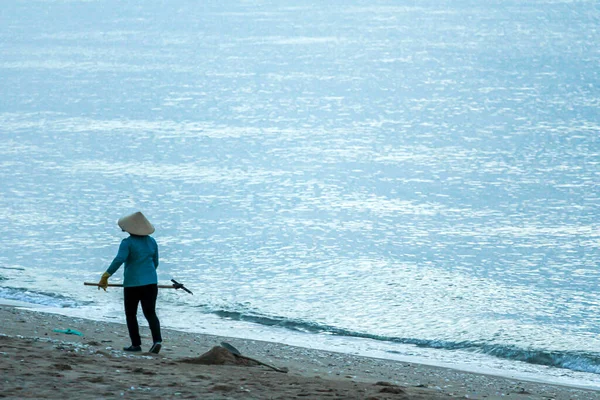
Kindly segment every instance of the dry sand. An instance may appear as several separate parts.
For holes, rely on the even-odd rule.
[[[16,399],[31,398],[41,399],[148,398],[253,399],[438,399],[459,398],[484,399],[600,399],[600,392],[528,382],[463,372],[449,369],[314,350],[272,343],[181,332],[163,329],[164,345],[160,355],[145,353],[124,353],[121,348],[130,344],[124,324],[93,321],[27,310],[0,304],[0,397]],[[223,341],[230,343],[245,355],[277,367],[290,369],[288,373],[280,373],[261,365],[202,365],[184,361],[195,360]],[[148,328],[141,327],[145,351],[150,343]],[[84,336],[55,332],[54,329],[70,329],[80,331]]]

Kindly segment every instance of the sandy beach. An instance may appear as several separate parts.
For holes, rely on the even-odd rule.
[[[29,310],[7,305],[0,305],[0,356],[1,386],[0,397],[14,399],[33,398],[186,398],[235,399],[284,399],[297,398],[320,399],[338,398],[357,399],[436,399],[459,398],[482,399],[600,399],[599,392],[463,372],[454,370],[308,349],[272,343],[164,330],[165,343],[160,355],[145,353],[125,353],[120,349],[128,344],[127,330],[123,324],[94,321]],[[264,365],[248,362],[221,365],[197,363],[207,357],[200,357],[223,342],[231,344],[246,356],[280,369],[288,369],[287,373],[278,372]],[[148,327],[141,327],[145,351],[150,341]]]

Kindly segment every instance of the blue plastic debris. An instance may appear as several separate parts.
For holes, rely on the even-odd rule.
[[[68,334],[72,334],[80,336],[84,336],[82,335],[84,334],[76,330],[72,329],[68,328],[70,329],[61,330],[63,329],[54,329],[53,331],[55,332]]]

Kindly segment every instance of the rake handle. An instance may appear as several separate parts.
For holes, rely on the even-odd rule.
[[[177,288],[173,285],[158,285],[158,288],[169,289],[175,289]],[[98,283],[84,282],[84,285],[89,286],[94,286],[98,287],[99,285]],[[111,287],[123,287],[123,285],[121,284],[110,284],[110,283],[106,286]]]

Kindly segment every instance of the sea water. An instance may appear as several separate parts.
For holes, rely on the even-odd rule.
[[[161,290],[158,310],[163,326],[190,331],[254,338],[548,381],[600,388],[599,208],[600,204],[600,4],[596,1],[543,0],[267,1],[197,1],[31,0],[4,4],[0,21],[0,297],[45,305],[59,313],[123,322],[121,289],[99,291],[82,283],[97,281],[114,257],[123,234],[116,225],[117,218],[141,209],[155,226],[161,254],[160,283],[176,278],[195,293]],[[110,281],[120,282],[120,271]]]

